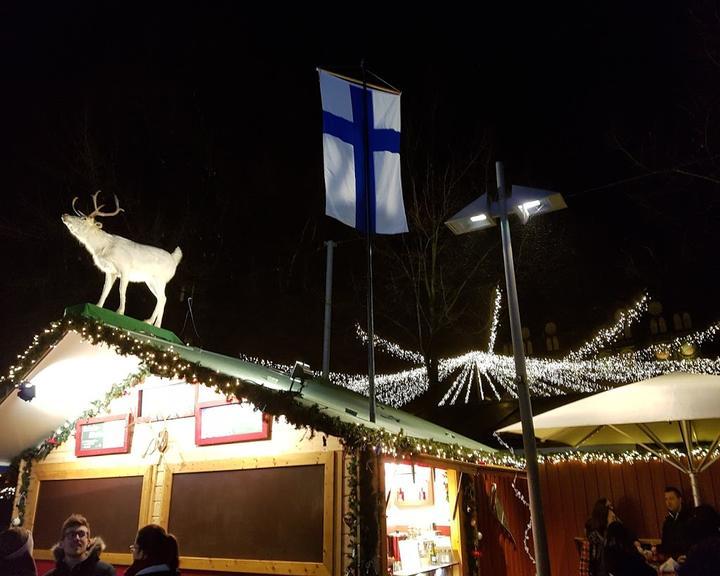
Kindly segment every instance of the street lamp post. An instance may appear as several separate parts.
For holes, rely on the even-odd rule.
[[[529,491],[529,499],[537,576],[550,576],[550,568],[542,502],[541,498],[537,452],[534,430],[532,408],[528,388],[525,353],[523,344],[509,223],[508,219],[509,211],[515,211],[525,222],[531,215],[566,208],[563,198],[558,194],[548,191],[512,186],[512,206],[508,210],[508,197],[505,184],[503,163],[496,162],[498,196],[497,201],[485,194],[470,204],[445,223],[456,235],[494,226],[494,218],[500,216],[501,233],[511,332],[516,373],[515,380],[517,390]]]

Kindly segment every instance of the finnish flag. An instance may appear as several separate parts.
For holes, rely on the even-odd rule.
[[[367,87],[367,99],[360,84],[345,80],[323,70],[319,70],[323,118],[324,173],[326,192],[326,214],[363,232],[367,230],[365,208],[365,125],[368,127],[367,144],[368,154],[370,231],[379,234],[394,234],[408,231],[402,193],[400,162],[400,94]]]

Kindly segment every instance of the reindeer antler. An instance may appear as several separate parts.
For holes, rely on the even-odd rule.
[[[125,210],[119,207],[119,201],[116,195],[114,195],[115,200],[116,204],[116,208],[114,212],[102,212],[101,210],[105,204],[97,205],[97,197],[101,191],[99,190],[94,194],[92,195],[94,207],[94,211],[87,216],[87,218],[93,218],[96,216],[100,216],[107,217],[116,215]]]
[[[72,206],[73,210],[77,216],[82,217],[88,217],[82,212],[76,208],[75,204],[78,199],[78,197],[74,197],[72,202]]]

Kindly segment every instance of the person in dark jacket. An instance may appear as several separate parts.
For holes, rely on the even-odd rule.
[[[677,561],[681,561],[686,554],[690,545],[690,535],[692,512],[692,508],[684,505],[682,494],[679,489],[673,486],[667,486],[664,495],[668,514],[663,524],[662,531],[661,553],[667,558],[672,558]]]
[[[629,532],[621,522],[615,521],[608,525],[606,532],[606,538],[604,552],[605,567],[608,573],[613,576],[656,576],[657,571],[648,564],[643,556],[637,549]]]
[[[689,549],[685,561],[678,569],[678,576],[716,576],[720,571],[720,516],[712,506],[706,505],[699,505],[693,510],[693,514],[690,524],[690,536],[692,545]]]
[[[105,547],[104,542],[99,538],[92,538],[89,524],[86,518],[79,514],[72,514],[63,524],[61,531],[61,539],[52,549],[56,564],[54,568],[47,572],[44,576],[115,576],[115,569],[111,565],[101,561],[100,556]]]
[[[133,564],[125,571],[125,576],[179,576],[179,553],[177,540],[174,535],[168,533],[159,525],[151,524],[145,526],[138,531],[134,543],[131,547],[133,558]]]
[[[33,548],[33,542],[32,535],[27,529],[16,527],[12,527],[0,533],[0,575],[5,576],[37,576],[36,566],[32,556]]]
[[[586,534],[589,544],[589,572],[591,576],[607,576],[607,571],[605,567],[603,552],[605,545],[605,538],[607,526],[611,523],[615,521],[616,517],[612,506],[607,498],[601,498],[596,501],[590,516],[585,526]]]

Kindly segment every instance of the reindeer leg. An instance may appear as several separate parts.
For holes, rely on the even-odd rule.
[[[145,321],[160,328],[162,320],[166,301],[165,292],[165,285],[160,286],[148,282],[148,287],[156,298],[156,306],[150,318]]]
[[[105,274],[105,280],[102,292],[99,300],[97,306],[99,307],[103,307],[107,297],[115,282],[117,278],[117,275],[110,272]]]
[[[161,327],[163,317],[164,313],[164,309],[166,302],[166,297],[163,289],[158,300],[157,309],[158,309],[154,325],[157,327]]]
[[[125,309],[126,297],[126,292],[128,284],[128,280],[122,275],[120,278],[119,290],[120,296],[120,305],[116,312],[119,314],[124,314]]]

